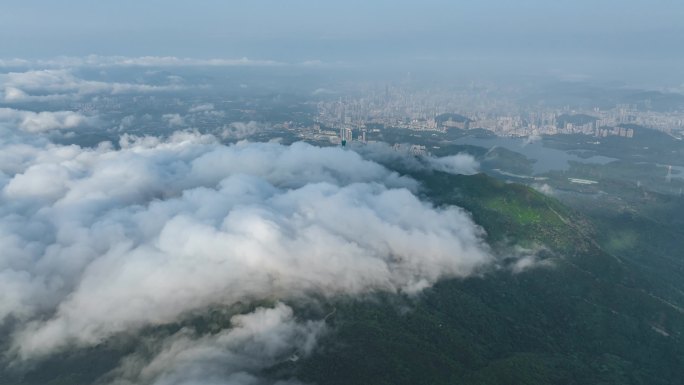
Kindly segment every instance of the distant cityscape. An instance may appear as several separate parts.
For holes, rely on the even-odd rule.
[[[559,109],[539,108],[533,111],[514,108],[504,101],[488,101],[476,94],[471,101],[466,94],[459,95],[424,92],[409,92],[399,89],[387,87],[383,92],[370,92],[359,97],[342,97],[334,101],[322,101],[317,104],[316,124],[339,131],[338,138],[348,140],[351,130],[358,131],[358,139],[363,141],[366,131],[381,128],[402,128],[414,130],[445,131],[451,128],[487,130],[498,136],[515,137],[524,137],[544,135],[582,134],[599,138],[611,136],[633,138],[637,129],[644,128],[658,130],[681,140],[684,129],[684,112],[662,112],[640,109],[635,105],[620,104],[610,109],[572,109],[568,107]]]
[[[255,122],[262,126],[247,127],[245,132],[234,132],[239,136],[269,128],[301,140],[337,144],[378,140],[386,130],[402,129],[441,135],[452,130],[466,130],[478,135],[494,135],[504,137],[531,137],[559,135],[583,135],[595,142],[608,137],[631,139],[655,130],[679,140],[684,136],[684,111],[681,107],[663,108],[643,98],[634,103],[605,103],[592,107],[575,103],[563,107],[557,100],[530,97],[528,90],[513,87],[509,88],[489,84],[447,88],[443,87],[417,88],[409,85],[387,86],[353,84],[343,90],[284,95],[265,92],[239,96],[221,93],[199,96],[185,92],[147,95],[99,95],[94,98],[69,102],[48,101],[50,108],[55,110],[66,109],[76,111],[87,116],[98,116],[101,122],[109,122],[108,133],[115,139],[122,131],[141,135],[162,130],[170,132],[182,128],[195,128],[205,132],[220,133],[234,122]],[[104,139],[94,134],[93,143]]]

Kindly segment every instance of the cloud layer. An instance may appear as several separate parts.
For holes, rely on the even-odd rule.
[[[87,80],[77,77],[68,69],[42,69],[40,70],[31,70],[24,72],[11,72],[0,75],[0,100],[7,103],[26,102],[39,102],[72,99],[76,99],[84,95],[105,94],[120,94],[157,92],[181,89],[181,86],[173,84],[169,85],[153,85],[133,83],[109,82]]]
[[[16,127],[25,132],[34,133],[44,132],[53,130],[72,129],[95,123],[95,118],[86,116],[80,113],[71,111],[57,111],[53,112],[47,111],[36,112],[20,110],[8,108],[0,108],[0,123],[4,123],[10,126]]]
[[[189,329],[183,329],[154,347],[154,357],[149,359],[138,354],[127,357],[119,367],[107,376],[113,378],[110,385],[151,384],[223,384],[240,385],[274,383],[281,385],[299,383],[295,381],[267,381],[254,375],[260,369],[284,362],[297,360],[311,353],[319,336],[325,331],[324,321],[297,321],[291,308],[279,302],[273,309],[260,308],[249,314],[234,316],[231,320],[233,327],[213,335],[198,335]]]
[[[489,250],[482,240],[483,231],[458,207],[437,208],[413,195],[418,184],[356,154],[339,148],[321,148],[301,143],[290,145],[240,142],[230,146],[221,145],[213,136],[181,131],[168,138],[122,136],[118,149],[105,143],[96,148],[54,145],[41,137],[0,128],[0,271],[0,320],[19,320],[11,338],[11,355],[20,360],[44,357],[67,348],[92,346],[122,333],[179,321],[188,314],[217,305],[229,305],[268,298],[291,299],[315,295],[361,294],[377,290],[416,292],[444,277],[468,276],[492,261]],[[119,379],[139,383],[199,383],[177,368],[232,358],[217,378],[224,380],[244,371],[245,384],[257,367],[267,365],[293,349],[307,351],[296,336],[305,329],[313,342],[322,325],[303,324],[292,317],[285,305],[238,317],[233,328],[216,335],[198,336],[188,330],[163,343],[152,362],[122,364]],[[247,364],[244,349],[252,349],[232,341],[245,333],[258,333],[263,322],[281,339],[261,364]],[[186,375],[182,381],[162,380]],[[194,352],[205,358],[194,361]]]
[[[29,60],[16,58],[12,59],[0,58],[0,67],[35,68],[50,68],[54,69],[74,67],[171,67],[190,66],[213,67],[274,66],[280,66],[287,65],[287,63],[270,60],[257,60],[244,57],[235,59],[223,58],[204,59],[170,56],[113,56],[89,55],[80,57],[60,57],[44,60]],[[313,61],[309,60],[298,64],[305,66],[318,65],[323,64],[319,61]]]
[[[463,153],[441,157],[436,157],[429,154],[416,155],[411,152],[411,145],[399,145],[391,146],[382,142],[375,142],[364,145],[358,145],[352,144],[351,148],[360,154],[365,158],[381,163],[410,170],[435,170],[455,174],[460,174],[471,175],[478,172],[480,165],[478,161],[471,155]]]

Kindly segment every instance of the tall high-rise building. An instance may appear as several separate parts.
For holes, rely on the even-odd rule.
[[[340,129],[340,137],[342,145],[345,146],[347,142],[348,143],[352,141],[352,130],[353,129],[344,127]]]

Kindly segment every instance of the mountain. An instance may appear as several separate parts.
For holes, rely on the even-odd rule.
[[[334,384],[677,384],[684,378],[684,310],[659,296],[660,284],[655,276],[642,274],[638,264],[606,250],[599,241],[605,237],[590,218],[526,186],[503,182],[483,174],[465,176],[433,171],[397,170],[421,181],[423,196],[437,205],[458,205],[471,213],[474,220],[487,231],[487,240],[500,261],[496,267],[471,278],[445,280],[417,295],[378,293],[361,297],[318,298],[290,303],[299,319],[324,319],[329,329],[311,355],[293,358],[266,369],[263,377],[274,381],[294,378],[305,383]],[[182,323],[145,329],[142,336],[124,336],[92,348],[63,353],[37,365],[19,377],[0,374],[0,382],[20,384],[80,384],[95,383],[118,365],[119,360],[135,351],[146,351],[141,341],[175,333],[189,326],[200,332],[218,331],[231,326],[231,316],[252,310],[261,303],[250,303],[234,308],[218,308],[190,317]],[[611,231],[601,222],[601,231]]]
[[[537,249],[538,267],[515,272],[504,261],[499,269],[475,278],[444,281],[416,298],[380,295],[370,300],[344,299],[335,304],[334,329],[317,353],[292,370],[301,380],[323,384],[502,384],[676,384],[684,377],[684,345],[681,338],[684,327],[683,310],[651,293],[657,283],[644,277],[637,266],[604,250],[595,240],[595,230],[586,217],[527,187],[500,182],[485,175],[460,176],[433,173],[416,176],[426,185],[426,194],[439,204],[458,204],[472,212],[474,219],[488,231],[489,242],[505,257],[511,243]]]

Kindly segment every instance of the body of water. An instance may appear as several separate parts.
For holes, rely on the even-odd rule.
[[[562,170],[568,170],[570,161],[585,163],[607,164],[618,159],[604,156],[596,155],[588,157],[580,157],[576,155],[562,150],[545,147],[541,140],[531,142],[525,138],[511,138],[505,137],[487,138],[465,137],[457,140],[457,144],[464,144],[482,147],[490,149],[496,146],[502,147],[522,154],[529,158],[537,161],[533,164],[533,170],[535,174],[541,174],[549,171]]]

